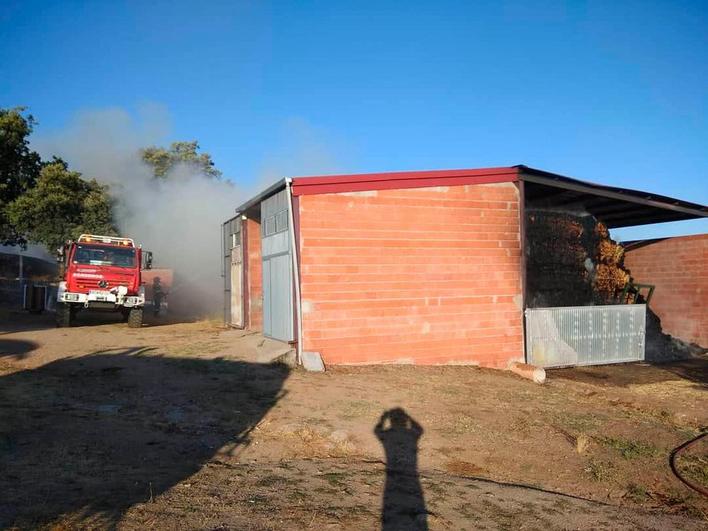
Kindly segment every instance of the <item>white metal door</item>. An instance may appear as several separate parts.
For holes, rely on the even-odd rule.
[[[244,327],[243,283],[243,252],[241,244],[234,246],[231,252],[231,325],[237,327]]]
[[[242,225],[240,217],[235,217],[225,222],[222,227],[222,275],[224,279],[224,324],[243,327],[244,321],[243,298],[243,277],[242,273],[243,263],[243,253],[241,237],[241,231]]]

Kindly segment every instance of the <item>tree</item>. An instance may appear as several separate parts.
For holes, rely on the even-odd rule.
[[[173,142],[168,149],[154,146],[143,149],[141,153],[143,161],[152,166],[156,178],[165,178],[169,173],[173,169],[180,164],[189,166],[197,172],[211,178],[220,179],[222,174],[215,166],[210,154],[206,153],[198,153],[199,146],[197,141],[183,142]]]
[[[70,171],[65,161],[55,158],[52,162],[44,165],[36,181],[36,185],[16,199],[7,208],[8,218],[14,227],[30,241],[43,244],[50,249],[54,249],[62,245],[67,239],[76,239],[82,233],[117,235],[112,219],[112,202],[105,187],[92,180],[84,180],[78,172]]]
[[[25,109],[21,107],[9,109],[0,109],[0,243],[7,244],[25,244],[21,233],[12,224],[8,218],[7,211],[8,205],[34,186],[41,169],[41,160],[39,154],[33,151],[29,147],[28,137],[37,123],[31,115],[23,116]]]

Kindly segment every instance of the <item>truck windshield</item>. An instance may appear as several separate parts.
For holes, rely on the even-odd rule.
[[[92,265],[107,265],[121,267],[134,267],[135,263],[135,248],[110,247],[87,245],[78,245],[73,260],[74,263]]]

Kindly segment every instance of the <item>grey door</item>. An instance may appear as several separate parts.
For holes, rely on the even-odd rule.
[[[238,216],[224,223],[222,227],[222,255],[223,259],[222,274],[224,278],[224,322],[228,325],[243,327],[244,322],[243,311],[243,276],[242,272],[243,262],[243,252],[241,242],[241,220]]]
[[[294,337],[293,332],[292,263],[288,222],[289,217],[286,190],[283,191],[262,201],[261,208],[262,251],[263,273],[263,331],[265,336],[284,341],[292,341]]]

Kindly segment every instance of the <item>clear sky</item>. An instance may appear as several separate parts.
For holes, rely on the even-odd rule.
[[[249,186],[276,173],[288,175],[329,172],[357,172],[499,166],[521,163],[582,179],[656,192],[706,204],[708,197],[708,1],[577,1],[573,2],[435,1],[378,1],[202,2],[38,1],[1,0],[0,5],[0,106],[27,105],[40,122],[37,132],[61,130],[81,111],[117,107],[136,114],[144,104],[164,106],[172,121],[168,139],[197,139],[229,179]],[[623,232],[624,238],[687,232],[708,232],[708,221]]]

